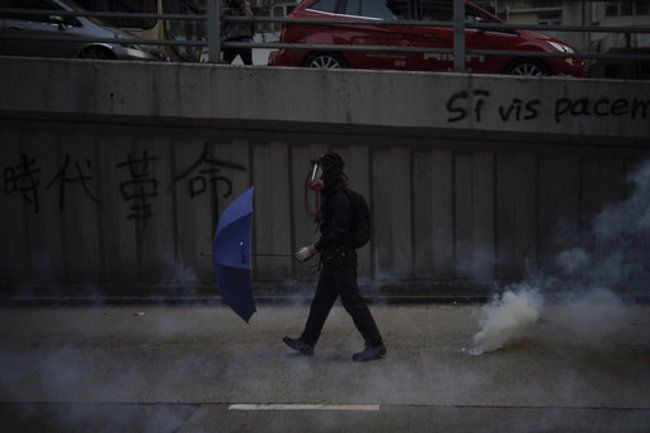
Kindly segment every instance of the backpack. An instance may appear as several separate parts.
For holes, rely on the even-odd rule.
[[[372,229],[370,218],[369,207],[364,197],[357,192],[346,188],[344,191],[350,199],[352,207],[351,241],[349,245],[356,249],[360,248],[367,244],[371,237]]]

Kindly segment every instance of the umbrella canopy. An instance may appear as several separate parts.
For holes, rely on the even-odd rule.
[[[250,241],[253,206],[253,186],[234,200],[223,212],[218,222],[214,237],[212,255],[218,289],[227,305],[244,320],[247,322],[256,310],[252,293],[250,271]]]

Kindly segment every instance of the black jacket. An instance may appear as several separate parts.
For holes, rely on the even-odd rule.
[[[316,242],[315,246],[318,251],[331,251],[341,246],[349,246],[351,220],[352,216],[352,206],[351,201],[345,190],[346,186],[345,181],[342,179],[332,185],[327,187],[322,191],[321,202],[320,239]]]

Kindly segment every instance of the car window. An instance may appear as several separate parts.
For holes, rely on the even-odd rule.
[[[422,20],[445,21],[453,21],[453,0],[419,0],[418,9],[416,16],[416,19]],[[499,22],[488,14],[469,4],[465,4],[465,23],[484,23],[488,22],[493,23]]]
[[[415,18],[421,20],[444,21],[453,21],[453,0],[419,0],[419,7]]]
[[[466,5],[465,12],[465,22],[470,23],[494,23],[499,22],[486,13],[480,10],[469,5]]]
[[[360,15],[366,17],[380,18],[386,20],[395,20],[408,18],[408,0],[360,0],[361,6],[360,11],[361,9]]]
[[[0,0],[0,8],[27,9],[59,9],[54,7],[48,3],[41,0]]]
[[[308,7],[308,9],[309,9],[327,12],[331,13],[335,13],[338,0],[321,0]]]
[[[347,2],[345,10],[345,14],[349,15],[353,15],[357,16],[361,15],[361,0],[347,0]]]
[[[17,9],[51,10],[60,10],[61,8],[57,5],[44,0],[2,0],[0,3],[1,8]],[[49,23],[53,21],[47,15],[31,14],[26,15],[24,14],[2,14],[7,18],[38,22],[45,22]]]
[[[158,11],[157,6],[157,0],[75,0],[84,9],[91,11],[113,12],[126,13],[155,13]],[[183,8],[189,9],[191,13],[199,14],[204,13],[205,6],[199,6],[196,0],[171,1],[165,0],[163,4],[163,10],[167,13],[187,13]],[[156,25],[158,20],[146,18],[139,19],[127,18],[105,18],[104,21],[116,27],[150,29]],[[190,23],[179,20],[168,20],[172,23],[178,23],[179,27]],[[205,5],[205,0],[203,0],[203,5]]]

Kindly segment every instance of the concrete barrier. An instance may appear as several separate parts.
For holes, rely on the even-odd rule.
[[[650,131],[650,83],[559,78],[529,79],[497,76],[361,71],[335,71],[191,64],[171,64],[4,58],[0,60],[0,162],[3,173],[1,243],[0,279],[12,284],[51,283],[168,285],[189,287],[212,282],[212,262],[200,252],[208,251],[218,216],[233,198],[253,184],[256,188],[253,245],[255,282],[291,285],[314,274],[285,255],[315,239],[314,223],[305,210],[304,181],[311,159],[328,149],[342,154],[351,185],[369,198],[375,221],[375,236],[370,246],[360,250],[360,275],[379,286],[410,280],[435,288],[437,283],[482,282],[519,278],[529,269],[552,269],[557,253],[581,245],[593,251],[593,236],[588,235],[590,219],[606,205],[626,198],[626,176],[648,155]]]

